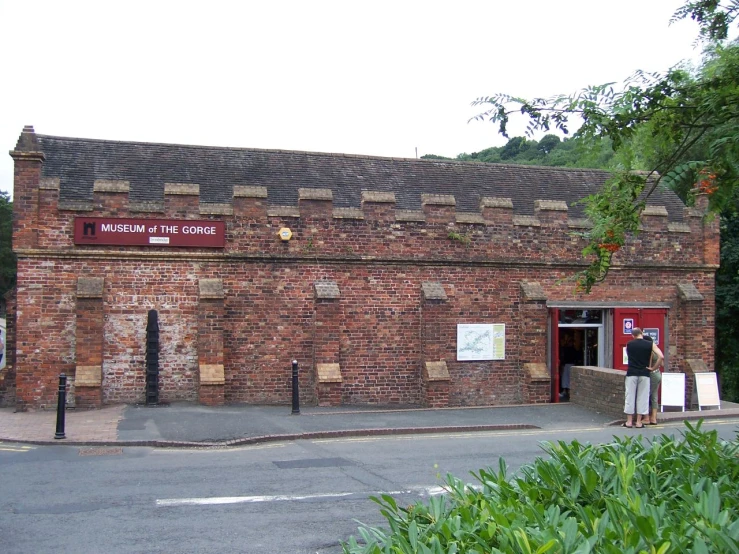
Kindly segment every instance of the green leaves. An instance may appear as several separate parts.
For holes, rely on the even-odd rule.
[[[700,35],[703,40],[723,40],[728,36],[729,26],[734,20],[739,12],[739,4],[736,0],[730,1],[725,6],[718,0],[699,0],[688,2],[676,11],[670,21],[670,24],[683,19],[689,18],[700,24]]]
[[[638,70],[620,86],[610,83],[587,87],[573,94],[529,100],[503,93],[478,98],[471,104],[488,108],[472,119],[497,123],[504,137],[511,117],[523,116],[527,121],[527,136],[556,129],[567,135],[572,119],[581,123],[574,137],[591,142],[596,148],[606,142],[611,145],[622,171],[605,189],[587,200],[588,213],[595,225],[593,231],[584,235],[588,243],[582,254],[588,262],[588,268],[575,276],[578,290],[586,292],[607,277],[615,253],[638,227],[634,223],[643,207],[643,203],[660,183],[672,189],[690,204],[695,193],[707,193],[710,198],[709,207],[717,213],[732,205],[739,184],[739,42],[722,43],[739,12],[739,1],[732,0],[722,5],[718,0],[698,0],[687,3],[674,14],[673,21],[690,18],[699,23],[701,37],[711,41],[700,68],[676,67],[664,73],[646,73]],[[640,201],[629,201],[628,185],[641,186],[639,180],[625,177],[631,169],[646,170],[653,178]],[[616,201],[624,213],[620,218],[610,201]]]
[[[634,235],[638,232],[640,215],[645,205],[644,199],[640,197],[646,185],[647,175],[623,172],[615,175],[607,181],[601,191],[584,199],[585,211],[593,226],[587,233],[581,234],[589,242],[582,252],[583,258],[589,261],[588,267],[575,275],[578,291],[590,292],[593,286],[605,279],[611,266],[613,256],[623,247],[629,235]]]
[[[424,553],[601,553],[663,554],[683,552],[739,552],[739,522],[735,516],[739,507],[739,492],[736,487],[739,477],[739,441],[721,441],[715,431],[705,432],[687,423],[682,439],[664,435],[645,445],[640,437],[616,438],[612,443],[599,446],[560,442],[541,445],[547,458],[539,458],[508,479],[503,461],[498,471],[488,468],[473,474],[481,486],[472,488],[450,474],[446,479],[447,495],[428,499],[428,505],[420,502],[403,509],[389,495],[377,499],[390,530],[362,527],[359,532],[363,545],[353,538],[343,545],[345,554]]]

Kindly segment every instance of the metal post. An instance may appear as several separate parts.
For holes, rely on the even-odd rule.
[[[55,439],[65,439],[65,416],[66,394],[66,376],[63,372],[59,377],[58,403],[57,408],[57,415]]]
[[[297,360],[293,360],[292,363],[292,415],[300,414],[299,399],[298,369],[298,364]]]

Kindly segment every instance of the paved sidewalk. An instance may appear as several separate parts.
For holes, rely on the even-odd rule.
[[[495,430],[508,429],[567,429],[621,424],[611,417],[570,403],[488,407],[431,409],[390,409],[359,407],[324,408],[314,407],[301,407],[301,413],[293,416],[290,406],[258,406],[241,404],[217,407],[208,407],[190,403],[176,403],[162,406],[120,405],[85,411],[68,410],[65,414],[65,439],[54,439],[56,428],[56,411],[14,413],[12,408],[0,408],[0,441],[40,444],[150,446],[169,447],[226,447],[270,441],[321,437]],[[663,422],[734,417],[739,418],[739,405],[722,401],[722,410],[659,413],[659,420]]]
[[[57,416],[56,411],[42,411],[15,413],[13,408],[0,408],[0,440],[41,443],[46,442],[97,442],[104,443],[118,441],[118,426],[123,417],[126,406],[122,405],[117,405],[97,410],[76,411],[68,410],[65,414],[65,430],[66,440],[54,440]]]

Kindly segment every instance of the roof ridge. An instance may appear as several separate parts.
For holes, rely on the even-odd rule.
[[[43,139],[52,139],[73,142],[102,143],[115,144],[127,144],[141,146],[155,146],[178,147],[227,151],[250,152],[280,153],[291,154],[303,154],[329,157],[379,159],[388,160],[411,161],[428,161],[414,158],[343,153],[339,152],[325,152],[301,150],[277,149],[270,149],[250,147],[219,146],[164,142],[135,141],[71,137],[40,134],[36,133],[36,137]]]
[[[438,163],[450,163],[488,167],[489,166],[501,168],[524,169],[522,168],[538,169],[550,171],[550,170],[568,172],[575,172],[579,171],[605,173],[612,174],[613,170],[597,168],[564,167],[562,166],[550,166],[531,164],[519,164],[491,162],[483,162],[475,160],[457,160],[419,159],[419,161]]]
[[[492,163],[487,162],[446,159],[445,160],[359,154],[282,149],[270,149],[250,147],[219,146],[164,142],[135,141],[73,137],[49,135],[35,133],[39,139],[49,139],[73,142],[77,143],[82,142],[91,143],[145,146],[181,147],[186,148],[241,152],[256,152],[282,154],[300,154],[320,157],[388,160],[432,164],[452,164],[471,167],[479,167],[524,169],[554,171],[563,172],[584,172],[613,173],[609,170],[594,168],[574,168],[555,166],[545,166],[529,164]]]

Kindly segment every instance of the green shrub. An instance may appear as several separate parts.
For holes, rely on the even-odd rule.
[[[641,437],[614,438],[614,442],[603,445],[558,442],[542,444],[547,458],[538,458],[509,478],[503,459],[498,471],[489,468],[473,474],[480,485],[473,487],[450,475],[446,479],[447,494],[405,507],[399,506],[391,496],[373,497],[390,528],[359,527],[360,541],[353,537],[342,546],[346,554],[552,553],[648,553],[652,554],[728,552],[739,553],[739,441],[722,441],[716,431],[701,431],[701,422],[694,426],[687,423],[680,439],[663,435],[644,445]]]

